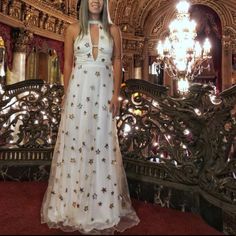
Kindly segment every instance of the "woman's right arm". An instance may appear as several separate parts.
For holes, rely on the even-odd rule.
[[[69,81],[71,74],[73,66],[74,49],[73,48],[74,38],[73,25],[69,25],[67,29],[66,30],[65,34],[64,47],[64,90],[66,94],[66,92],[68,87]]]

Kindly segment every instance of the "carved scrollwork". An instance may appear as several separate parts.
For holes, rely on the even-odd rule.
[[[151,163],[155,171],[148,169],[144,171],[148,176],[157,178],[163,180],[188,185],[197,185],[208,194],[224,202],[235,205],[236,201],[236,118],[236,86],[230,89],[225,91],[218,96],[214,95],[214,88],[208,85],[196,84],[191,87],[189,93],[184,99],[172,98],[167,95],[167,88],[162,86],[152,85],[148,82],[136,80],[128,80],[122,89],[122,103],[120,116],[118,120],[118,134],[120,141],[121,150],[125,158],[136,160],[142,160],[146,163]],[[141,169],[137,168],[140,173]]]
[[[14,51],[17,52],[22,52],[26,53],[27,51],[28,46],[33,38],[33,33],[23,28],[16,28],[13,33],[14,45]]]
[[[17,84],[17,86],[7,86],[5,92],[1,94],[0,111],[0,141],[2,147],[40,148],[50,147],[55,144],[58,126],[60,119],[60,106],[59,106],[63,92],[62,86],[45,84],[41,81],[37,80],[29,80]]]

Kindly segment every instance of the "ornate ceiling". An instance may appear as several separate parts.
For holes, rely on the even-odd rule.
[[[120,25],[125,24],[129,25],[131,33],[133,30],[138,34],[142,34],[146,36],[152,36],[154,37],[159,35],[162,27],[166,27],[174,16],[175,12],[175,7],[179,0],[110,0],[112,18],[116,24]],[[202,4],[211,7],[220,17],[222,22],[222,26],[226,26],[233,25],[236,27],[236,7],[235,0],[188,0],[192,4]]]
[[[112,18],[115,23],[120,26],[124,34],[128,34],[140,36],[143,36],[144,38],[149,40],[149,48],[152,48],[152,44],[156,44],[158,38],[163,38],[167,31],[170,21],[174,18],[176,9],[175,7],[179,0],[110,0]],[[189,0],[191,5],[200,4],[207,6],[214,10],[220,18],[223,30],[223,34],[229,34],[236,39],[236,4],[235,0]]]
[[[124,40],[132,41],[127,48],[136,50],[143,43],[148,40],[149,51],[151,52],[158,39],[162,38],[167,33],[168,25],[175,15],[175,6],[179,0],[109,0],[112,20],[122,29]],[[59,40],[63,41],[64,30],[68,24],[77,20],[77,7],[81,0],[16,0],[12,1],[4,0],[0,0],[0,21],[4,22],[13,26],[27,27],[35,33]],[[221,20],[223,31],[223,35],[229,36],[236,41],[236,7],[235,0],[188,0],[192,5],[196,4],[200,4],[208,6],[216,12]]]

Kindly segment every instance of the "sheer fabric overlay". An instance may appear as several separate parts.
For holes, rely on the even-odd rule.
[[[108,37],[103,29],[102,25],[98,23],[99,25],[99,35],[98,54],[95,60],[93,56],[90,32],[82,38],[77,38],[74,43],[75,64],[71,76],[62,112],[57,141],[55,146],[48,186],[47,190],[44,197],[41,209],[41,223],[45,223],[51,228],[59,228],[66,232],[79,231],[84,234],[112,234],[116,231],[122,231],[139,223],[139,219],[136,214],[131,204],[127,182],[120,151],[116,129],[116,120],[112,118],[112,114],[109,110],[109,107],[113,91],[113,76],[112,61],[113,41]]]

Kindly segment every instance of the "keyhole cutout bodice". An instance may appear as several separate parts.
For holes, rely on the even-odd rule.
[[[89,21],[89,35],[92,48],[92,54],[94,61],[96,61],[98,56],[99,41],[100,33],[100,26],[99,22],[95,21]]]
[[[107,65],[112,65],[113,45],[114,43],[112,38],[108,36],[108,35],[105,31],[101,22],[97,21],[89,21],[88,29],[88,33],[81,37],[78,35],[74,43],[74,55],[75,65],[80,65],[85,63],[89,63]]]

